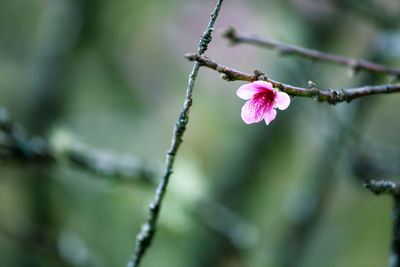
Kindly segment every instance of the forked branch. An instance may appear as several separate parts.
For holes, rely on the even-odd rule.
[[[203,66],[213,69],[223,74],[222,78],[229,81],[239,80],[251,82],[258,80],[264,80],[270,82],[275,87],[292,96],[309,97],[322,102],[326,101],[331,104],[335,104],[341,102],[350,102],[354,99],[361,97],[378,94],[384,94],[400,92],[400,83],[371,86],[366,86],[355,88],[332,90],[319,90],[313,86],[309,89],[288,85],[268,78],[261,71],[255,71],[254,75],[244,73],[234,69],[222,65],[207,57],[194,54],[186,54],[185,57],[191,61],[197,61]]]

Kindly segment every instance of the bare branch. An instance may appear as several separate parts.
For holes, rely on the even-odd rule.
[[[120,155],[113,152],[99,150],[78,141],[70,134],[63,131],[56,134],[51,138],[49,142],[37,136],[30,136],[26,135],[21,127],[10,120],[5,109],[0,108],[0,158],[1,162],[14,160],[15,161],[32,164],[45,164],[49,163],[61,166],[66,163],[71,166],[80,168],[93,174],[126,182],[133,181],[138,181],[153,185],[157,184],[155,180],[155,169],[131,155]],[[247,222],[232,210],[215,200],[211,199],[207,199],[191,205],[191,212],[205,224],[225,236],[236,246],[239,245],[238,236],[233,233],[234,229],[254,228],[251,224]],[[231,227],[224,228],[216,223],[225,220],[230,220]]]
[[[374,180],[370,180],[365,182],[364,186],[370,190],[377,195],[382,194],[389,194],[393,197],[394,205],[392,215],[393,219],[392,238],[391,250],[390,267],[396,267],[400,266],[400,184],[397,184],[391,181],[385,180],[378,181]]]
[[[196,77],[200,68],[200,62],[195,61],[192,71],[189,77],[185,101],[181,112],[177,120],[174,130],[170,148],[167,153],[166,158],[166,164],[164,173],[158,186],[156,191],[154,200],[149,207],[150,214],[146,222],[143,226],[137,237],[135,253],[127,265],[129,267],[139,266],[142,258],[147,249],[151,244],[155,233],[159,214],[161,206],[169,180],[169,178],[173,171],[173,163],[183,137],[189,117],[188,117],[190,108],[192,104],[192,95]],[[206,50],[211,40],[211,34],[214,28],[214,25],[222,4],[223,0],[218,0],[215,8],[212,14],[207,28],[201,37],[198,47],[197,56],[201,56]]]
[[[379,180],[381,181],[373,180],[368,180],[370,181],[365,181],[364,186],[364,187],[368,189],[372,192],[377,195],[384,194],[389,194],[395,196],[399,195],[400,193],[400,186],[393,182],[388,180]]]
[[[384,94],[400,92],[400,83],[379,85],[375,86],[367,86],[355,88],[335,90],[319,90],[315,88],[309,89],[293,86],[278,82],[268,78],[260,71],[255,71],[255,75],[247,74],[220,64],[207,57],[194,54],[186,54],[185,57],[191,61],[197,61],[203,66],[213,69],[223,74],[222,78],[229,81],[239,80],[252,82],[258,80],[264,80],[270,82],[275,87],[292,96],[309,97],[321,102],[325,101],[334,104],[345,101],[350,102],[354,99],[361,97],[378,94]]]
[[[347,66],[356,71],[363,69],[368,71],[387,74],[400,78],[400,70],[398,69],[388,67],[373,62],[348,58],[342,56],[326,53],[320,51],[287,44],[255,36],[249,36],[238,34],[234,28],[229,28],[222,33],[222,36],[230,40],[232,44],[242,44],[242,43],[255,45],[269,49],[273,49],[280,55],[298,55],[316,60],[325,61],[342,65]]]
[[[130,155],[121,155],[92,148],[76,140],[68,134],[64,133],[60,133],[49,141],[37,136],[30,136],[25,133],[21,127],[10,120],[5,109],[0,109],[0,160],[13,160],[32,163],[48,163],[60,165],[67,163],[72,166],[80,168],[105,177],[111,177],[125,181],[141,181],[149,183],[154,183],[154,171],[142,161]]]

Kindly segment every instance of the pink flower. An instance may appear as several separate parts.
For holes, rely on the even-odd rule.
[[[288,107],[290,103],[290,99],[289,95],[283,92],[278,92],[273,88],[271,83],[263,81],[256,81],[249,84],[242,85],[237,91],[236,93],[239,97],[243,99],[248,100],[242,108],[241,116],[244,122],[248,124],[259,122],[263,119],[268,126],[270,122],[275,119],[277,112],[275,108],[282,110],[284,110]]]

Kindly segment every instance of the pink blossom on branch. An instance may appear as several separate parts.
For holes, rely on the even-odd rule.
[[[259,122],[263,119],[268,126],[270,122],[275,119],[277,112],[275,108],[282,110],[284,110],[288,107],[290,103],[290,99],[289,95],[283,92],[277,91],[274,89],[271,83],[263,81],[256,81],[251,83],[243,85],[238,89],[236,93],[239,97],[243,99],[248,100],[242,108],[241,116],[244,122],[248,124]]]

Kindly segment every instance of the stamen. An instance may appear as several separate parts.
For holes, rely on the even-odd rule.
[[[269,90],[265,90],[265,91],[258,93],[254,95],[250,105],[251,110],[253,110],[256,117],[257,118],[261,118],[270,107],[273,104],[275,96],[274,92]]]

